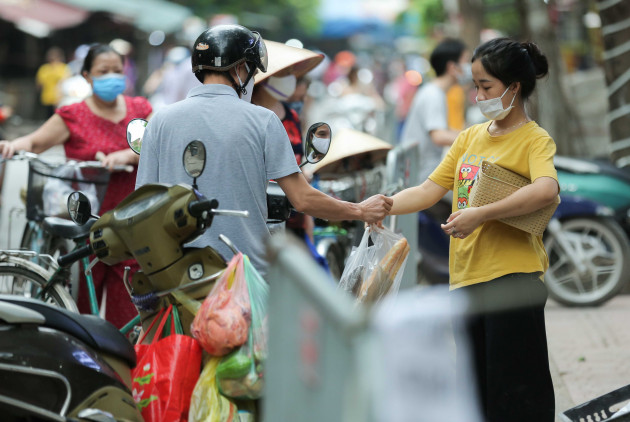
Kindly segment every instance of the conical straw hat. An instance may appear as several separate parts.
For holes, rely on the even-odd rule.
[[[358,159],[369,154],[372,162],[376,162],[386,158],[388,151],[392,149],[392,145],[374,136],[353,129],[345,128],[333,134],[333,137],[329,151],[323,160],[313,166],[313,172],[323,175],[326,174],[340,174],[346,171],[343,167],[342,159],[354,157]]]
[[[267,72],[263,73],[259,72],[254,76],[255,84],[259,83],[267,78],[287,69],[298,78],[304,75],[318,65],[324,58],[324,54],[319,54],[307,49],[294,47],[281,43],[272,41],[264,40],[268,54],[268,61]]]

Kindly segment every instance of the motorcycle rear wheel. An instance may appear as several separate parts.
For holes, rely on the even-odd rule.
[[[562,230],[573,249],[572,251],[564,251],[553,234],[545,237],[545,245],[549,258],[550,265],[545,275],[545,281],[550,297],[563,305],[583,307],[601,305],[619,293],[630,276],[630,249],[628,237],[616,221],[610,219],[577,218],[562,221]],[[572,254],[585,265],[586,270],[581,273],[568,254]]]
[[[26,267],[9,263],[0,263],[0,294],[13,295],[27,297],[36,297],[37,293],[46,285],[47,280],[36,272]],[[61,285],[55,284],[48,292],[43,301],[47,303],[73,311],[78,312],[77,306],[68,291]]]

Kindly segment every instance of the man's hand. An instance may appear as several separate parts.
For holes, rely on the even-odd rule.
[[[380,194],[370,197],[359,204],[361,211],[361,220],[371,224],[381,222],[389,213],[393,204],[393,199]]]

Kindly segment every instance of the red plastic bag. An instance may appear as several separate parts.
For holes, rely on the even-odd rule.
[[[166,310],[162,309],[153,322],[160,321],[153,340],[150,344],[137,344],[135,348],[137,356],[137,364],[132,373],[132,389],[134,400],[146,422],[172,422],[187,421],[189,411],[191,394],[200,375],[202,355],[202,349],[194,338],[182,334],[181,324],[177,310],[171,304]],[[161,338],[166,323],[170,318],[171,332],[168,336]],[[152,325],[146,332],[151,331]]]
[[[228,353],[234,348],[243,344],[247,341],[251,317],[250,301],[244,274],[243,256],[240,252],[232,258],[224,272],[204,301],[196,315],[191,326],[191,332],[206,352],[213,356],[222,356]]]

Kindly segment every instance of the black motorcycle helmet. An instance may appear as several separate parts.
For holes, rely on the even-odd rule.
[[[266,73],[268,60],[266,47],[259,33],[238,25],[219,25],[208,29],[201,34],[194,43],[192,58],[192,71],[203,84],[203,70],[225,72],[243,62],[248,63],[249,73],[242,85],[237,84],[228,72],[229,77],[242,94],[246,94],[245,87],[256,71],[256,69]]]

